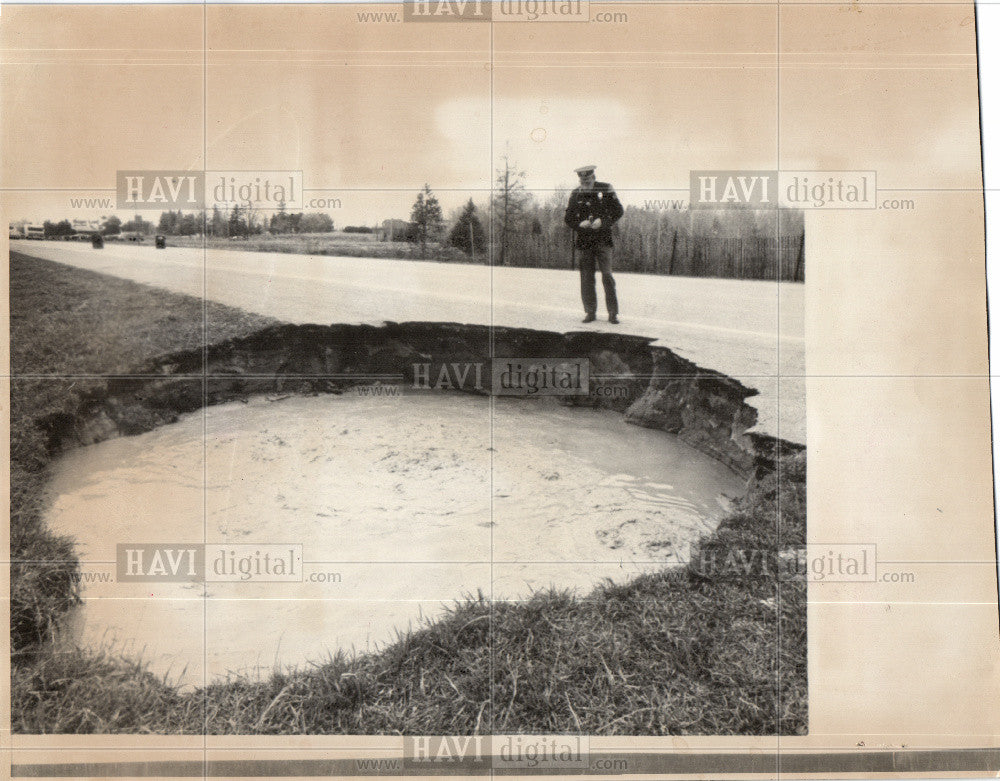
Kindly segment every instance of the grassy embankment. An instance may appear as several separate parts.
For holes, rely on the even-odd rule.
[[[642,576],[625,585],[599,587],[584,597],[546,590],[521,603],[491,605],[480,597],[457,601],[446,616],[404,636],[378,653],[338,657],[317,666],[260,680],[237,679],[183,692],[129,660],[93,650],[57,651],[46,644],[61,616],[75,601],[73,541],[49,535],[40,518],[47,451],[45,433],[36,422],[52,413],[72,410],[78,393],[95,379],[15,379],[12,391],[12,550],[13,730],[22,733],[82,732],[235,733],[364,733],[457,734],[506,732],[618,734],[792,734],[806,730],[805,584],[777,582],[777,552],[805,543],[805,459],[787,459],[780,484],[773,475],[761,479],[704,545],[700,566]],[[13,374],[117,374],[163,353],[201,344],[202,301],[14,254],[11,260]],[[213,340],[248,333],[266,324],[267,320],[209,303]],[[768,567],[744,567],[749,552],[764,552]]]

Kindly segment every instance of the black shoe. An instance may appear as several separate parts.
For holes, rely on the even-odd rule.
[[[608,320],[610,324],[619,324],[619,320],[617,316],[618,315],[611,314],[613,315],[609,315],[609,319]]]
[[[583,323],[587,323],[592,322],[596,320],[596,315],[592,313],[588,313],[582,321]]]

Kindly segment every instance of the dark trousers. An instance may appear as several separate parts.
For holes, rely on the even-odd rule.
[[[577,250],[579,256],[581,283],[581,294],[585,313],[596,315],[597,303],[595,276],[596,268],[600,268],[605,295],[606,306],[609,316],[618,314],[618,305],[615,282],[612,273],[612,248],[608,246],[595,247]]]

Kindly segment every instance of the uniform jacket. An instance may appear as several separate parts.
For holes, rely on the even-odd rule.
[[[613,245],[611,227],[623,216],[624,210],[612,186],[604,182],[595,182],[594,187],[588,191],[579,187],[572,191],[565,215],[565,223],[576,233],[576,248],[581,249]],[[582,221],[600,217],[602,224],[597,230],[578,228]]]

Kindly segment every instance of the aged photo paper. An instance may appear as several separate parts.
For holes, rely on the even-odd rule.
[[[10,624],[0,762],[13,778],[278,778],[577,776],[590,778],[985,777],[1000,773],[1000,637],[990,424],[983,185],[975,7],[970,2],[598,2],[583,0],[416,0],[404,3],[5,4],[1,13],[2,209],[7,222],[9,529],[4,581]]]

